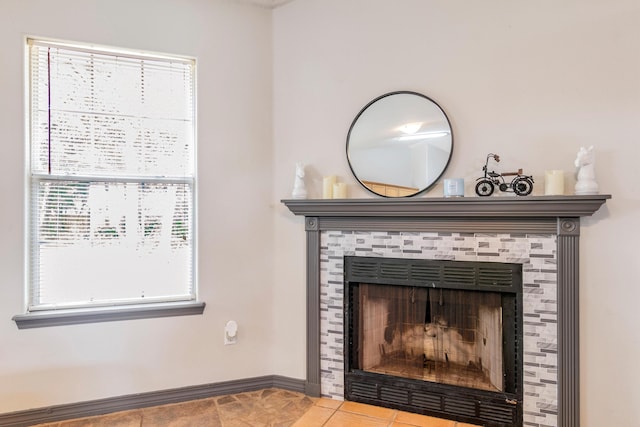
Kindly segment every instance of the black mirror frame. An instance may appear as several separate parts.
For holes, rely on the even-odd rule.
[[[389,198],[399,198],[414,197],[425,192],[436,185],[450,164],[454,148],[454,138],[453,129],[450,121],[446,113],[440,105],[431,98],[419,92],[402,90],[404,91],[395,91],[386,93],[377,97],[365,105],[355,117],[350,126],[346,140],[346,156],[349,167],[353,175],[360,184],[360,185],[373,194],[377,196]],[[432,103],[441,111],[448,125],[451,137],[451,149],[446,163],[438,175],[430,184],[410,195],[402,196],[389,196],[377,193],[363,183],[354,170],[349,155],[349,143],[352,131],[358,120],[365,111],[379,100],[390,96],[403,94],[419,96]]]

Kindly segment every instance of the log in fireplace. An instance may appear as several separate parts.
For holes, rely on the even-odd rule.
[[[346,296],[345,301],[345,399],[489,426],[522,426],[522,268],[521,264],[348,256],[344,258]]]

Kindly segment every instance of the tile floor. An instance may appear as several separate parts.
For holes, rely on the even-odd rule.
[[[477,427],[470,424],[462,423],[390,409],[353,402],[345,402],[323,398],[314,400],[314,405],[294,423],[292,427]]]
[[[92,417],[41,424],[37,427],[150,427],[154,426],[185,427],[385,427],[478,427],[467,424],[352,402],[345,402],[323,398],[311,398],[299,393],[277,389],[266,389],[258,391],[221,396],[175,404],[145,408]]]

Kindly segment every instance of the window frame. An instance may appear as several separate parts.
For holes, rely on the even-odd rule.
[[[15,315],[12,319],[20,329],[148,318],[167,317],[203,314],[206,303],[199,301],[198,283],[197,204],[197,98],[197,74],[196,59],[192,57],[162,54],[152,52],[73,42],[38,37],[24,36],[25,114],[25,248],[24,313]],[[192,229],[191,244],[191,298],[176,300],[169,297],[159,297],[150,302],[131,302],[70,306],[55,308],[30,307],[35,285],[32,280],[33,268],[32,258],[33,254],[32,237],[36,227],[33,223],[34,207],[32,190],[43,178],[42,174],[35,173],[32,167],[32,155],[33,145],[31,129],[32,125],[32,94],[30,42],[42,43],[77,49],[86,49],[103,54],[122,55],[159,60],[176,60],[192,63],[192,100],[193,176],[182,179],[164,179],[144,178],[144,182],[153,183],[168,181],[187,183],[191,190],[191,225]],[[85,181],[87,177],[70,175],[66,177],[49,176],[46,180],[51,181],[64,179]],[[139,182],[141,178],[113,177],[112,182]],[[108,177],[104,175],[90,177],[93,182],[104,182]]]

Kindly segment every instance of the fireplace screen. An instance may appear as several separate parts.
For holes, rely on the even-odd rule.
[[[357,303],[359,331],[356,335],[359,349],[356,362],[363,371],[497,392],[504,392],[503,357],[502,302],[501,293],[494,292],[400,286],[376,285],[360,283]]]
[[[345,256],[345,330],[345,399],[493,427],[522,426],[522,266],[514,263],[478,262]]]

